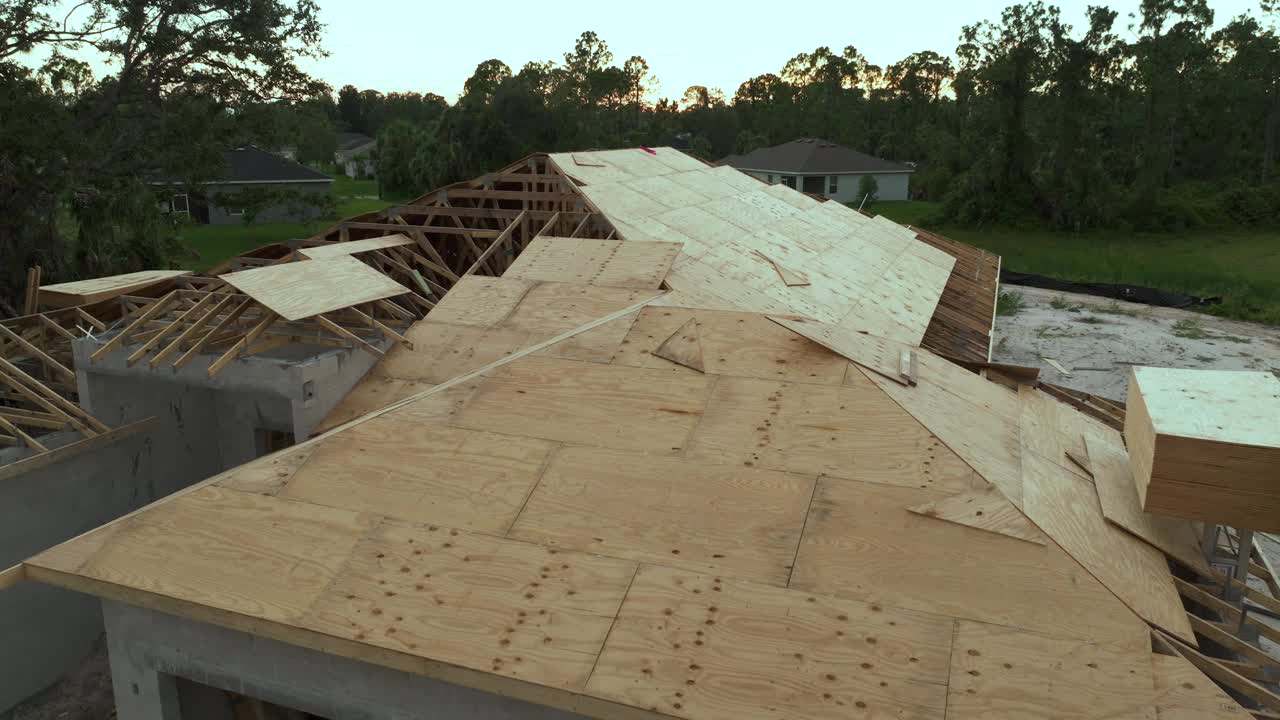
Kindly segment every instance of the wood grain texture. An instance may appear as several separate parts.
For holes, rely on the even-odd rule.
[[[512,313],[536,283],[517,279],[469,275],[459,280],[429,313],[427,319],[431,321],[489,327],[498,325]]]
[[[909,381],[900,373],[900,360],[902,352],[912,350],[909,346],[872,335],[814,321],[770,316],[771,320],[846,358],[895,382],[906,385]]]
[[[137,272],[40,286],[38,290],[38,304],[59,307],[87,305],[123,295],[132,294],[139,290],[173,278],[192,274],[187,270],[148,270]]]
[[[1123,444],[1121,433],[1040,390],[1028,385],[1021,385],[1019,389],[1020,420],[1022,443],[1026,448],[1062,466],[1083,478],[1092,480],[1089,474],[1068,458],[1068,453],[1081,457],[1087,457],[1084,438],[1091,438],[1096,442],[1115,446]]]
[[[353,255],[358,253],[395,247],[414,245],[414,241],[406,235],[400,234],[394,234],[385,236],[345,242],[332,243],[313,247],[299,248],[298,253],[307,259],[316,260]]]
[[[966,492],[907,508],[910,512],[944,521],[953,522],[974,528],[1042,545],[1047,544],[1044,536],[1021,511],[1012,505],[996,487],[989,486],[983,489]]]
[[[215,485],[229,489],[266,495],[276,495],[311,457],[317,445],[303,445],[287,453],[275,454],[254,460],[225,472]]]
[[[540,236],[534,239],[504,272],[503,277],[527,280],[645,289],[658,289],[674,260],[680,251],[681,244],[664,242],[632,243],[622,241]]]
[[[1153,680],[1148,651],[1112,648],[1080,641],[1059,639],[1005,627],[960,621],[954,642],[947,707],[947,720],[994,720],[1050,717],[1065,720],[1091,720],[1099,718],[1125,718],[1157,720],[1152,695]]]
[[[582,688],[636,569],[634,563],[581,553],[560,551],[437,525],[423,526],[386,520],[356,547],[340,577],[299,622],[302,627],[380,647],[557,688]]]
[[[497,369],[486,379],[452,423],[456,426],[586,445],[638,450],[660,454],[680,453],[690,432],[702,414],[711,380],[702,376],[676,376],[666,372],[530,356]]]
[[[1142,510],[1127,453],[1123,448],[1092,437],[1085,437],[1089,464],[1103,514],[1107,520],[1126,530],[1190,567],[1208,571],[1199,547],[1197,534],[1188,520],[1155,515]]]
[[[754,467],[951,492],[963,492],[979,486],[974,471],[875,386],[864,379],[860,386],[825,386],[722,376],[716,383],[704,417],[693,434],[687,455],[691,460]]]
[[[1105,521],[1092,483],[1059,465],[1029,451],[1023,454],[1024,492],[1024,512],[1048,535],[1140,617],[1194,645],[1194,637],[1164,557],[1158,550]]]
[[[334,310],[410,292],[407,288],[350,256],[341,256],[336,258],[288,263],[251,269],[219,276],[223,280],[256,300],[287,320],[299,320]]]
[[[917,385],[906,387],[886,379],[877,373],[858,369],[861,375],[875,384],[984,478],[999,489],[1016,507],[1022,508],[1023,499],[1020,430],[1017,420],[1001,416],[963,396],[964,384],[959,383],[942,385],[922,377]],[[1007,393],[1006,390],[975,375],[965,383],[980,382]],[[919,352],[922,368],[926,366],[927,353]],[[1012,407],[1017,407],[1015,395]]]
[[[942,718],[953,620],[918,613],[653,566],[641,566],[586,689],[590,694],[681,718],[736,720],[745,717],[834,718],[863,717]]]
[[[655,356],[699,372],[705,372],[704,358],[698,335],[696,319],[690,319],[661,343],[652,353]]]
[[[1246,720],[1252,716],[1217,685],[1183,657],[1175,655],[1152,654],[1151,658],[1156,694],[1154,699],[1158,720]]]
[[[705,370],[712,374],[828,384],[841,384],[848,365],[847,360],[757,314],[667,306],[644,308],[613,358],[613,364],[688,372],[692,371],[653,354],[664,341],[691,321],[695,321]]]
[[[296,622],[339,573],[360,536],[372,526],[375,518],[349,510],[323,507],[228,489],[208,486],[143,512],[124,523],[78,571],[88,577],[277,622]]]
[[[442,524],[500,534],[510,526],[537,481],[555,445],[548,441],[454,428],[422,426],[408,434],[401,432],[402,416],[373,418],[319,443],[311,462],[293,476],[281,497],[368,512],[404,520]]]
[[[596,448],[566,447],[557,453],[509,533],[511,537],[554,547],[562,547],[705,572],[710,572],[786,586],[813,490],[815,477],[763,470],[698,465],[685,460]]]
[[[860,600],[1039,631],[1056,636],[1104,642],[1148,643],[1148,627],[1054,543],[1043,546],[909,512],[907,508],[946,497],[928,490],[825,479],[819,481],[802,540],[790,587]]]
[[[1280,415],[1280,380],[1265,372],[1202,371],[1134,367],[1131,372],[1125,428],[1142,506],[1150,512],[1265,531],[1280,531],[1280,487],[1274,480],[1280,468],[1280,432],[1274,419]]]
[[[429,389],[434,384],[378,376],[371,374],[365,376],[325,417],[316,427],[312,433],[318,434],[388,406],[398,401]]]

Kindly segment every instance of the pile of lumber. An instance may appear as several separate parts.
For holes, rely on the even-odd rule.
[[[1149,512],[1263,531],[1280,531],[1280,379],[1267,372],[1213,371],[1134,367],[1130,376],[1125,433],[1139,495],[1145,511]]]

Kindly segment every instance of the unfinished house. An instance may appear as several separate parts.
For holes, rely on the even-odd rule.
[[[999,258],[960,244],[660,148],[540,155],[385,211],[353,219],[299,245],[267,247],[204,276],[113,299],[117,319],[69,342],[81,403],[115,423],[150,413],[212,476],[26,559],[0,576],[5,596],[39,587],[102,603],[119,718],[235,717],[227,698],[242,697],[322,718],[1033,718],[1239,718],[1280,714],[1274,661],[1254,640],[1280,638],[1258,615],[1280,611],[1261,564],[1228,576],[1207,563],[1193,522],[1143,512],[1122,435],[1124,408],[1037,382],[1034,371],[989,363]],[[185,422],[211,424],[174,430],[169,407],[182,400]],[[136,399],[154,392],[170,398],[163,408]]]

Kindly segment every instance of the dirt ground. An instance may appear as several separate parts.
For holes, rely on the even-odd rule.
[[[1084,295],[1008,285],[1001,291],[1021,296],[1021,310],[997,318],[993,361],[1041,367],[1041,380],[1121,401],[1126,397],[1128,367],[1137,365],[1201,369],[1273,371],[1280,375],[1280,328],[1222,319],[1185,310],[1159,308]],[[1070,375],[1058,371],[1045,358],[1056,360]]]

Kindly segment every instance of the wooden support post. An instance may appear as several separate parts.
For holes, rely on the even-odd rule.
[[[41,279],[41,267],[37,265],[29,268],[27,276],[27,284],[22,311],[23,315],[30,315],[36,313],[38,306],[38,295]]]

